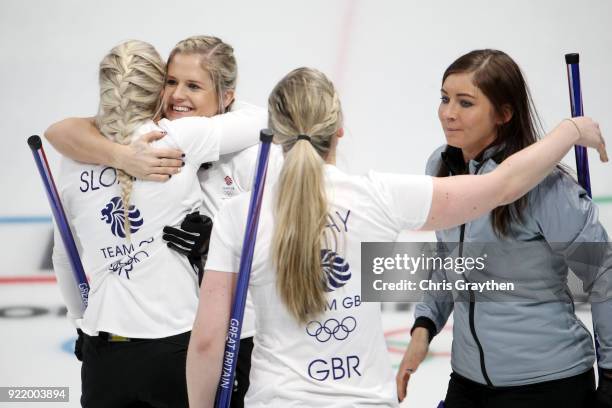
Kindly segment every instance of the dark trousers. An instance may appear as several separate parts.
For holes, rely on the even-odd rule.
[[[490,387],[472,381],[455,373],[452,373],[445,401],[445,408],[583,408],[590,408],[594,406],[595,384],[594,372],[592,369],[582,374],[567,378],[522,386],[504,387]]]
[[[190,335],[190,331],[182,334],[160,339],[137,340],[126,342],[112,342],[101,337],[84,335],[82,347],[83,361],[81,372],[82,388],[81,405],[86,408],[138,408],[152,407],[159,408],[179,408],[188,407],[186,380],[186,356]]]
[[[79,336],[83,363],[81,371],[82,387],[81,405],[86,408],[107,407],[119,408],[126,407],[134,408],[167,407],[177,408],[188,407],[185,374],[186,355],[190,333],[190,332],[162,339],[140,340],[125,342],[110,342],[103,337],[94,337],[83,334]],[[253,337],[241,339],[231,403],[231,408],[243,408],[245,396],[249,386],[249,377],[253,344]]]
[[[253,337],[241,339],[235,375],[234,387],[233,389],[230,406],[232,408],[244,408],[244,398],[249,387],[249,376],[251,365],[251,356],[253,348]]]

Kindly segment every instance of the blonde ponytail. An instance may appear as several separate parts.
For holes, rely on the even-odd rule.
[[[100,100],[99,110],[95,122],[101,133],[108,138],[118,143],[126,145],[130,143],[132,135],[139,125],[143,122],[153,117],[162,87],[165,73],[165,66],[155,48],[147,43],[135,40],[129,40],[115,47],[101,61],[99,70]],[[123,207],[125,236],[130,238],[131,230],[129,218],[129,202],[132,189],[133,178],[122,170],[117,169],[117,174],[121,187],[121,196]]]
[[[273,242],[273,256],[277,272],[277,288],[282,300],[294,317],[302,323],[324,311],[326,302],[325,291],[325,277],[321,264],[321,249],[327,238],[325,231],[328,210],[323,167],[337,133],[342,126],[342,116],[340,102],[332,84],[321,72],[307,68],[301,68],[291,72],[276,85],[269,98],[269,124],[275,135],[275,142],[282,144],[285,154],[285,159],[279,180],[275,205],[277,214]],[[297,139],[302,134],[308,136]]]

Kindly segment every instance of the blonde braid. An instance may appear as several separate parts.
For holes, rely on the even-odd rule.
[[[102,134],[113,141],[125,145],[130,143],[134,132],[142,122],[152,118],[155,112],[158,98],[164,83],[165,67],[163,62],[154,47],[147,43],[135,40],[129,40],[113,48],[101,62],[99,72],[100,94],[100,105],[98,114],[96,118],[96,124]],[[124,226],[128,239],[131,234],[129,215],[129,202],[134,179],[122,170],[118,169],[117,174],[121,187],[121,195],[124,213]]]

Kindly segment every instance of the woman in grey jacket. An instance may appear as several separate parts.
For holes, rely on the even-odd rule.
[[[427,354],[429,342],[443,327],[454,310],[452,373],[445,401],[446,408],[563,407],[612,407],[612,252],[607,233],[598,220],[598,210],[586,193],[563,168],[559,167],[532,191],[512,204],[496,208],[489,214],[463,226],[437,232],[439,242],[459,242],[458,257],[471,250],[469,243],[489,243],[486,271],[469,275],[441,269],[432,271],[431,280],[455,285],[458,280],[478,282],[490,278],[515,284],[515,293],[486,294],[473,290],[428,292],[416,308],[411,342],[406,351],[396,378],[400,401],[405,397],[407,383]],[[427,174],[442,177],[459,174],[482,174],[490,172],[507,157],[537,140],[537,116],[520,69],[512,59],[503,52],[494,50],[477,50],[464,55],[451,64],[443,75],[439,116],[448,144],[435,151],[427,163]],[[584,289],[590,296],[595,332],[599,342],[600,383],[596,393],[593,369],[595,351],[590,333],[575,314],[573,300],[567,285],[568,265],[582,281]]]

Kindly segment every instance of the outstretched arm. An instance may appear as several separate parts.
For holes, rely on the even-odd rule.
[[[493,172],[478,176],[473,175],[438,178],[433,178],[433,194],[431,207],[426,223],[422,226],[421,230],[433,230],[442,229],[461,224],[484,215],[497,206],[509,204],[521,197],[538,184],[556,165],[575,144],[596,148],[603,162],[608,161],[604,142],[597,123],[586,116],[563,121],[543,139],[504,160]]]
[[[163,137],[164,133],[157,131],[150,132],[129,145],[121,145],[113,142],[103,136],[95,126],[93,118],[68,118],[54,124],[47,129],[44,134],[48,141],[62,154],[80,162],[105,165],[124,170],[131,175],[140,179],[152,181],[166,181],[170,175],[178,173],[182,165],[182,152],[175,149],[150,147],[150,143]]]

